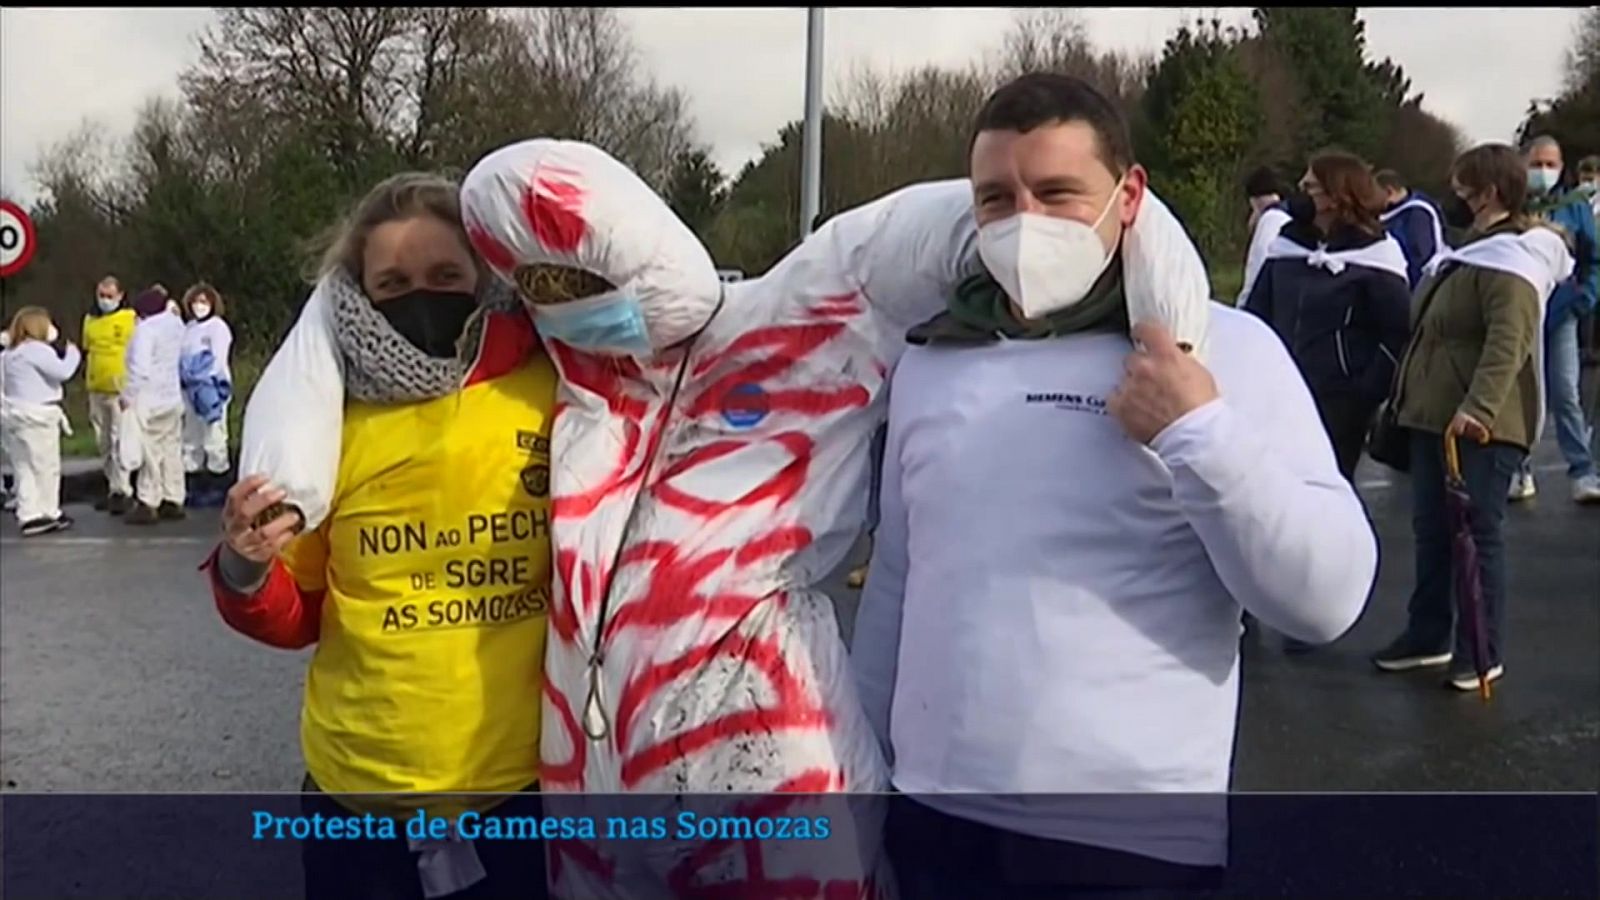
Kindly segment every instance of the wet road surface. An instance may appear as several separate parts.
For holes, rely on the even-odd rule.
[[[198,571],[216,531],[215,512],[202,511],[184,523],[137,530],[77,506],[77,530],[21,541],[9,515],[0,530],[0,773],[7,791],[294,791],[303,775],[296,728],[307,652],[284,652],[253,644],[221,624]],[[1552,445],[1538,453],[1541,496],[1531,504],[1514,506],[1508,521],[1512,592],[1507,625],[1507,674],[1491,703],[1441,688],[1439,672],[1382,676],[1366,657],[1399,631],[1412,578],[1408,492],[1372,466],[1360,478],[1385,548],[1379,587],[1361,622],[1335,645],[1304,654],[1285,655],[1276,636],[1254,632],[1244,637],[1244,684],[1234,789],[1288,791],[1594,791],[1600,735],[1600,509],[1572,505]],[[831,583],[847,631],[858,595],[844,587],[841,571]]]

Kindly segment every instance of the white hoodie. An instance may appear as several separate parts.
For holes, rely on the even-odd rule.
[[[189,322],[185,328],[182,355],[186,358],[208,350],[212,353],[214,360],[210,374],[231,382],[230,356],[232,339],[231,329],[225,320],[214,314],[204,319]]]
[[[161,412],[181,407],[180,362],[184,346],[185,330],[183,320],[169,311],[138,321],[126,351],[126,377],[122,396],[143,413]]]

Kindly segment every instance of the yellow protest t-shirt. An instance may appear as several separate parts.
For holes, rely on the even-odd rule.
[[[122,308],[106,314],[86,316],[83,321],[82,333],[86,362],[86,387],[91,393],[116,394],[122,390],[126,367],[126,349],[137,323],[133,310]]]
[[[410,405],[380,406],[352,402],[347,406],[341,461],[331,514],[323,526],[291,543],[284,560],[303,591],[325,590],[317,645],[306,681],[300,738],[308,769],[321,790],[332,793],[516,792],[537,781],[542,677],[551,567],[549,490],[550,432],[556,377],[548,358],[537,352],[515,370],[440,399]],[[409,802],[448,816],[473,805],[410,797]]]

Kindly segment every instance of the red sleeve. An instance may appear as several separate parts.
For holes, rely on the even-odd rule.
[[[216,606],[223,620],[234,630],[250,638],[280,649],[300,649],[315,643],[319,637],[321,612],[325,591],[303,590],[281,560],[275,560],[262,587],[252,595],[242,595],[231,590],[223,581],[217,567],[218,547],[202,567],[209,579]]]

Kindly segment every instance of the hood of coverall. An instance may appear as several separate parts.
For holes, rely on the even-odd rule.
[[[659,195],[635,173],[601,149],[583,142],[540,138],[523,141],[488,154],[464,177],[461,190],[463,219],[474,246],[497,275],[510,281],[521,267],[547,265],[577,268],[601,277],[620,291],[639,300],[653,349],[660,351],[692,336],[706,325],[718,305],[722,287],[708,250]]]

